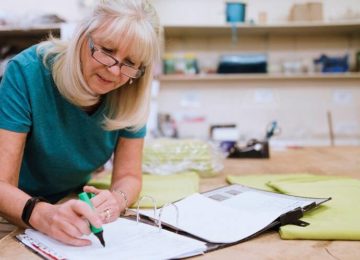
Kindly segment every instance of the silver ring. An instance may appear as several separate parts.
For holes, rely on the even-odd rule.
[[[104,211],[105,215],[105,221],[108,222],[110,221],[111,215],[111,209],[109,208]]]

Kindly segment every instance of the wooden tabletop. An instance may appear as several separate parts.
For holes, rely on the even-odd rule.
[[[234,159],[225,161],[225,168],[218,176],[210,178],[202,178],[200,184],[200,190],[205,191],[222,186],[227,184],[225,180],[226,175],[273,174],[304,173],[338,176],[347,176],[360,179],[360,147],[336,147],[332,148],[304,148],[290,149],[282,151],[271,151],[271,159]],[[310,240],[282,240],[276,231],[269,231],[253,239],[239,244],[212,252],[206,253],[205,257],[194,257],[193,259],[276,259],[299,259],[303,260],[318,259],[359,259],[360,251],[360,241],[332,241]],[[7,236],[0,240],[0,259],[24,259],[31,260],[40,258],[14,239],[15,234],[22,230],[15,230]]]

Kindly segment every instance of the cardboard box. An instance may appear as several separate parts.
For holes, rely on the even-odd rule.
[[[291,9],[290,12],[289,17],[289,21],[319,21],[323,20],[323,8],[322,3],[314,2],[308,2],[310,3],[300,4],[294,4]]]
[[[309,12],[307,12],[307,8],[306,4],[294,4],[291,9],[289,19],[291,21],[306,21],[310,20]]]
[[[308,10],[310,15],[310,20],[313,21],[322,21],[323,19],[323,8],[322,3],[307,3]]]

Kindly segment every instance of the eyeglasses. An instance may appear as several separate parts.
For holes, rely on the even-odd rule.
[[[133,79],[137,79],[144,75],[145,69],[144,67],[136,68],[133,66],[119,61],[115,58],[109,54],[101,50],[96,48],[92,39],[90,35],[88,37],[89,47],[91,51],[91,55],[95,60],[109,68],[113,66],[118,65],[120,69],[120,73],[128,77]]]

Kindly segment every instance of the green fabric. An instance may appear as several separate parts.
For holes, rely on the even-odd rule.
[[[312,175],[304,173],[297,173],[297,174],[275,175],[256,175],[236,176],[230,175],[226,177],[226,180],[231,184],[240,184],[254,188],[275,192],[276,190],[273,188],[268,186],[267,184],[271,179],[271,181],[291,178],[296,177],[301,177],[312,176]]]
[[[216,175],[223,167],[221,155],[208,143],[200,140],[190,139],[167,139],[163,138],[150,141],[145,144],[143,156],[143,172],[156,175],[166,175],[188,171],[193,171],[198,173],[202,177],[210,177]]]
[[[250,183],[256,183],[259,188],[265,184],[271,189],[285,194],[309,197],[332,197],[332,199],[316,209],[306,213],[302,220],[311,223],[306,227],[300,227],[293,225],[287,225],[280,228],[280,235],[282,239],[308,239],[331,240],[360,240],[360,181],[355,179],[341,177],[289,174],[291,175],[266,175],[264,179],[259,176],[246,176],[242,177],[230,176],[227,178],[233,183],[245,184]]]
[[[335,240],[360,240],[360,181],[355,179],[327,177],[321,178],[314,176],[314,178],[306,178],[300,179],[271,181],[268,185],[286,194],[314,197],[332,197],[332,200],[324,204],[317,209],[305,214],[302,220],[312,224],[304,228],[293,225],[284,226],[280,228],[280,236],[284,239],[312,239]]]
[[[148,175],[146,174],[143,175],[143,185],[141,193],[139,197],[146,196],[150,196],[156,200],[157,207],[161,207],[167,203],[176,201],[199,191],[199,178],[197,174],[193,172],[186,172],[182,173],[165,176]],[[112,174],[108,173],[100,178],[95,178],[91,180],[88,184],[102,189],[109,188],[111,181],[111,175]],[[144,198],[141,202],[140,207],[145,208],[152,208],[153,204],[151,200]],[[138,205],[136,203],[131,207],[135,207]]]
[[[138,138],[143,138],[145,134],[145,128],[136,133],[129,132],[124,130],[114,131],[106,131],[101,126],[104,116],[105,108],[103,104],[91,115],[65,100],[56,87],[50,71],[42,64],[42,57],[36,53],[36,45],[15,56],[8,64],[0,85],[0,128],[16,132],[28,133],[20,172],[19,187],[32,196],[42,196],[53,202],[61,198],[71,191],[85,184],[89,179],[93,171],[102,165],[110,158],[119,137]]]

